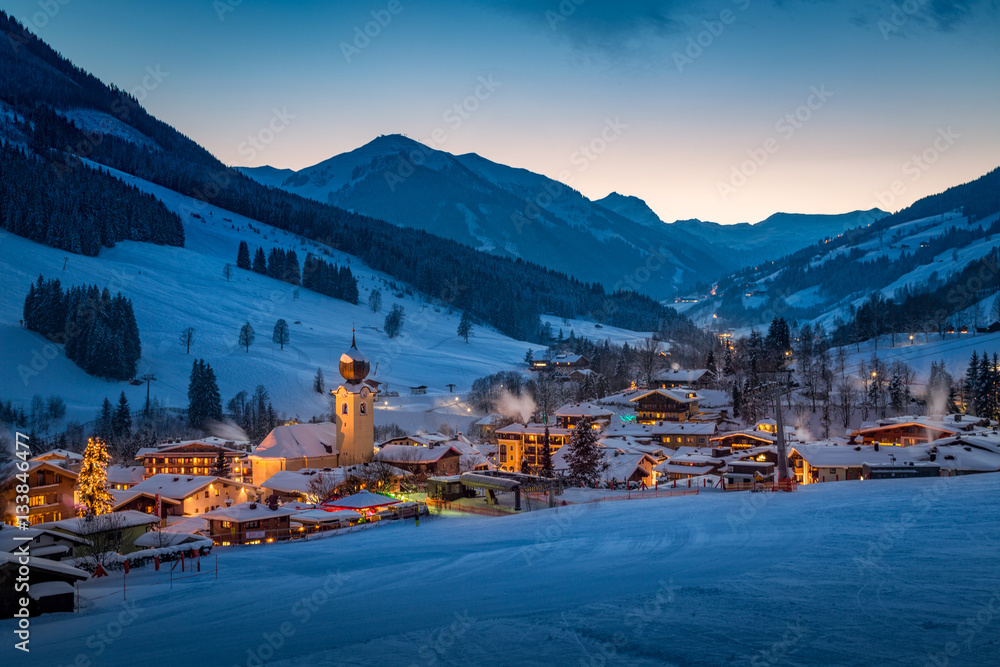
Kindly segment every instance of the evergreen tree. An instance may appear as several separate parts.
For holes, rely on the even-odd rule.
[[[405,317],[405,312],[403,307],[398,303],[393,305],[390,311],[387,315],[384,321],[384,331],[389,338],[396,338],[401,332]]]
[[[290,250],[285,254],[284,263],[284,281],[294,285],[301,285],[300,267],[298,262],[297,255],[294,250]]]
[[[268,269],[267,262],[264,251],[262,247],[258,247],[255,254],[252,266],[252,270],[258,274],[267,275]]]
[[[249,347],[255,342],[255,334],[254,330],[250,324],[247,322],[241,327],[239,335],[238,345],[244,347],[248,353]]]
[[[188,422],[191,427],[201,428],[209,421],[221,421],[222,415],[221,398],[214,372],[209,364],[200,358],[193,363],[188,390],[189,405],[188,410]]]
[[[533,362],[533,350],[529,348],[526,353],[524,359],[525,363],[530,366]]]
[[[105,445],[99,438],[91,438],[85,448],[83,461],[77,481],[79,496],[84,508],[81,512],[81,516],[93,516],[106,514],[112,511],[113,505],[113,499],[107,488],[107,477],[106,468],[110,458]]]
[[[98,437],[106,442],[112,438],[114,434],[114,408],[112,402],[105,396],[97,421],[95,432]]]
[[[122,391],[119,399],[118,406],[113,417],[113,431],[116,442],[131,435],[132,421],[130,407],[124,391]]]
[[[540,461],[541,475],[549,478],[554,477],[553,462],[550,447],[550,436],[548,426],[546,426],[544,431],[543,440],[541,444]]]
[[[595,488],[606,465],[603,460],[603,453],[597,442],[597,437],[592,427],[593,419],[589,417],[584,417],[573,430],[570,441],[566,446],[569,448],[566,460],[572,478]]]
[[[966,374],[965,383],[965,392],[968,409],[973,415],[980,415],[980,409],[979,396],[981,371],[979,359],[977,352],[973,351]]]
[[[224,452],[220,451],[214,463],[211,474],[214,476],[224,478],[229,478],[231,471],[231,467],[229,461],[225,456]]]
[[[314,378],[314,382],[313,386],[315,391],[321,394],[325,393],[325,384],[323,372],[321,367],[318,367]]]
[[[283,349],[284,345],[289,343],[289,328],[287,322],[283,319],[278,319],[275,324],[272,336],[272,342],[280,345],[280,349]]]
[[[458,327],[457,332],[458,336],[464,339],[467,344],[469,342],[469,338],[472,334],[472,323],[468,313],[468,311],[463,311]]]
[[[251,263],[248,245],[245,240],[241,240],[239,246],[236,264],[239,269],[251,270]]]

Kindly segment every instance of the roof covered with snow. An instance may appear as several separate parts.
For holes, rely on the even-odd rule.
[[[200,517],[207,519],[241,522],[293,515],[299,510],[290,507],[280,506],[273,510],[266,504],[248,502],[235,505],[231,507],[218,509],[203,513]]]
[[[273,429],[253,452],[252,457],[267,458],[296,459],[306,457],[322,457],[338,453],[337,444],[337,425],[330,422],[313,424],[300,424],[279,426]]]
[[[367,490],[363,490],[356,494],[325,503],[325,506],[340,509],[367,509],[401,503],[398,499],[373,493]]]
[[[446,455],[450,453],[461,455],[461,451],[450,445],[440,445],[429,447],[414,445],[387,445],[374,455],[376,460],[399,464],[428,463],[438,462]]]
[[[62,530],[77,535],[88,535],[109,529],[109,521],[120,522],[123,527],[131,527],[159,523],[158,517],[134,510],[128,510],[121,512],[115,512],[95,517],[90,521],[85,517],[71,518],[39,524],[35,527]],[[108,517],[107,521],[102,517]]]
[[[217,484],[224,486],[234,486],[247,487],[248,485],[224,478],[208,475],[200,475],[196,476],[161,473],[152,476],[136,485],[131,487],[128,491],[134,493],[141,493],[158,494],[165,497],[180,500],[199,492],[210,485]]]

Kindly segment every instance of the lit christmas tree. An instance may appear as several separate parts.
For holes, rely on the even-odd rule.
[[[84,453],[84,458],[78,480],[79,494],[84,507],[80,510],[81,516],[106,514],[112,511],[112,497],[106,488],[107,478],[106,467],[110,459],[103,442],[97,438],[90,438]]]

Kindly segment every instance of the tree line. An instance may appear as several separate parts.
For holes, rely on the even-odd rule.
[[[125,380],[134,377],[138,360],[141,354],[141,343],[131,301],[119,293],[113,297],[106,288],[102,290],[96,285],[70,288],[64,291],[58,279],[47,281],[40,275],[37,282],[31,285],[24,301],[23,312],[24,326],[40,333],[53,342],[64,344],[67,357],[89,374],[115,380]]]

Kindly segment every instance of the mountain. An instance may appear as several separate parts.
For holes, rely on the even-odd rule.
[[[717,281],[716,297],[704,300],[685,312],[703,321],[720,320],[724,326],[741,326],[765,323],[775,314],[800,323],[808,321],[834,335],[840,345],[884,334],[944,333],[949,325],[960,331],[962,325],[972,330],[996,319],[996,314],[990,315],[1000,282],[1000,167],[975,180],[922,199],[906,209],[802,249],[783,258],[738,271]]]
[[[833,238],[851,229],[865,226],[888,214],[878,209],[830,215],[777,213],[758,223],[742,223],[727,225],[694,219],[675,221],[668,226],[684,231],[703,242],[725,250],[729,257],[743,265],[776,259],[827,238]],[[641,198],[613,193],[594,202],[635,222],[651,227],[665,224]]]
[[[540,314],[583,318],[641,331],[666,330],[676,325],[689,326],[677,313],[631,288],[609,294],[603,287],[522,259],[485,254],[455,241],[266,186],[226,166],[197,143],[148,113],[130,93],[107,85],[55,52],[7,14],[0,14],[0,94],[0,140],[31,159],[5,158],[0,169],[19,168],[20,191],[3,203],[0,228],[69,252],[101,253],[121,239],[179,244],[185,242],[177,220],[145,198],[125,194],[119,180],[105,170],[116,170],[191,199],[193,214],[210,205],[321,244],[327,252],[340,251],[390,278],[397,293],[418,293],[446,308],[466,312],[479,324],[491,326],[514,339],[545,343]],[[427,202],[419,200],[421,175],[436,173],[427,168],[409,179],[407,188],[417,196],[414,209]],[[88,226],[80,231],[66,226],[73,210],[83,211]],[[69,202],[50,195],[58,180],[77,195]],[[472,174],[449,155],[449,167]],[[271,169],[260,172],[272,179],[286,175]],[[335,180],[337,163],[330,163],[329,181]],[[501,190],[483,181],[496,197]]]
[[[279,187],[289,192],[403,226],[424,230],[492,254],[538,263],[584,282],[597,282],[610,291],[628,287],[661,299],[673,296],[682,285],[716,277],[734,268],[724,253],[716,252],[710,244],[680,228],[644,224],[597,204],[563,183],[529,171],[496,163],[475,154],[455,155],[430,148],[401,135],[384,135],[357,149],[339,155],[285,177]],[[242,168],[242,172],[264,184],[273,185],[276,172],[270,167]]]

